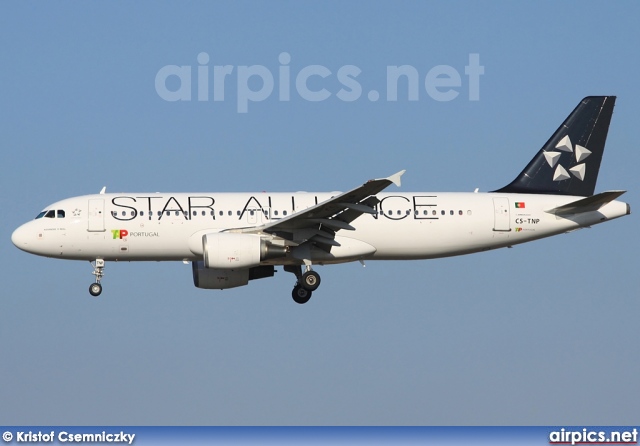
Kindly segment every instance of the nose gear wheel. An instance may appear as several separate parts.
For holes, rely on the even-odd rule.
[[[96,278],[96,282],[90,285],[89,290],[90,294],[95,297],[99,296],[102,292],[102,288],[101,281],[104,276],[105,261],[102,259],[97,259],[91,263],[94,269],[92,273]]]

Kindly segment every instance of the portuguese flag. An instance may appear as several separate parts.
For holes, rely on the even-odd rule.
[[[516,208],[520,209],[525,208],[525,202],[515,202],[515,208]]]

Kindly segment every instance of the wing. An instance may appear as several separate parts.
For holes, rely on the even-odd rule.
[[[376,204],[380,201],[374,196],[392,184],[401,186],[401,176],[406,172],[403,170],[387,178],[371,180],[347,192],[342,193],[316,205],[276,221],[257,227],[243,229],[243,232],[254,232],[267,233],[288,241],[289,244],[298,245],[309,242],[329,252],[332,246],[341,246],[334,238],[337,231],[356,229],[349,224],[364,213],[374,214]]]

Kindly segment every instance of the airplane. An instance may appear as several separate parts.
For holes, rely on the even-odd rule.
[[[420,192],[382,193],[391,183],[399,187],[404,170],[385,178],[371,180],[344,193],[106,193],[105,188],[98,194],[69,198],[49,205],[32,220],[17,228],[12,235],[14,245],[25,252],[52,258],[90,261],[95,279],[88,290],[92,296],[100,296],[106,261],[181,261],[191,263],[194,286],[205,289],[227,289],[246,285],[251,281],[274,276],[277,265],[296,276],[292,297],[299,304],[307,303],[322,281],[313,266],[361,261],[430,259],[468,254],[512,246],[587,227],[630,214],[630,204],[615,200],[626,191],[618,190],[594,193],[616,96],[591,96],[583,99],[516,178],[506,186],[491,192],[449,193]]]

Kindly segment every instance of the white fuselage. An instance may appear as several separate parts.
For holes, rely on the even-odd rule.
[[[62,200],[47,207],[44,215],[19,227],[11,237],[21,250],[48,257],[82,260],[147,261],[202,260],[202,234],[260,226],[300,211],[329,199],[338,193],[263,193],[134,193],[89,195]],[[465,254],[514,245],[589,226],[628,214],[628,204],[615,200],[594,211],[561,217],[544,211],[578,200],[582,197],[553,195],[482,193],[379,193],[375,214],[363,214],[351,223],[355,230],[339,230],[334,239],[341,246],[333,246],[330,253],[308,259],[316,263],[339,263],[357,260],[427,259]],[[300,264],[300,259],[290,255],[284,258],[262,262],[266,264]]]

